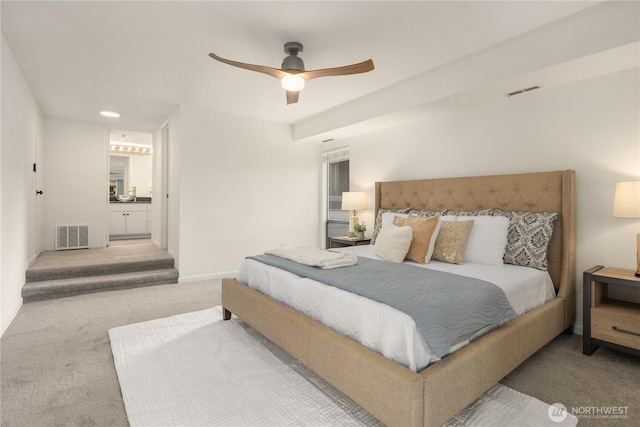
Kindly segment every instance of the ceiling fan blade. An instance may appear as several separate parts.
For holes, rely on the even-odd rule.
[[[285,72],[279,69],[265,66],[249,64],[231,60],[223,58],[218,56],[213,53],[210,53],[209,56],[214,59],[223,63],[237,67],[266,74],[279,79],[288,74]]]
[[[306,71],[299,74],[306,80],[309,80],[320,77],[331,76],[338,76],[368,72],[374,69],[373,61],[370,59],[360,63],[345,66]]]
[[[299,95],[299,91],[286,91],[286,93],[287,105],[298,102]]]

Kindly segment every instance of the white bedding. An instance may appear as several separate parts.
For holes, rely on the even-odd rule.
[[[397,309],[355,294],[263,264],[254,260],[243,260],[236,280],[265,294],[382,354],[386,357],[417,372],[438,359],[423,341],[412,318]],[[551,279],[547,272],[531,268],[505,264],[500,266],[473,264],[454,265],[431,260],[426,266],[411,262],[406,263],[426,268],[479,278],[495,284],[503,289],[514,310],[520,315],[556,297]],[[378,259],[374,254],[374,245],[333,249],[342,252],[348,252],[359,256]],[[451,352],[463,346],[465,342],[452,348]]]

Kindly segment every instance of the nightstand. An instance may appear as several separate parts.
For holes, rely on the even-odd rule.
[[[596,266],[584,272],[583,277],[583,353],[590,356],[598,346],[604,346],[640,356],[640,278],[635,276],[633,271],[600,266]]]
[[[335,237],[329,237],[330,244],[330,248],[337,248],[350,246],[367,245],[370,243],[371,238],[360,239],[356,237],[351,238],[347,236],[337,236]]]

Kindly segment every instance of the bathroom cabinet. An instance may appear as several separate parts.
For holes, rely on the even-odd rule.
[[[109,235],[112,237],[129,237],[147,235],[150,233],[151,203],[111,203],[109,207]]]

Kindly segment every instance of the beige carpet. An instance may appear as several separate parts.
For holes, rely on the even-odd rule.
[[[127,240],[110,242],[110,246],[102,248],[60,251],[45,251],[41,253],[30,267],[29,271],[37,274],[40,271],[55,268],[68,267],[68,268],[99,265],[116,265],[133,261],[139,262],[144,261],[152,261],[172,259],[168,252],[157,248],[147,239],[141,239],[139,240]]]
[[[6,427],[18,426],[33,427],[56,426],[127,426],[128,424],[111,352],[107,330],[111,328],[211,307],[220,304],[220,281],[174,284],[91,294],[25,304],[0,341],[1,395],[1,426]]]
[[[220,281],[166,285],[84,295],[26,304],[0,340],[1,398],[1,426],[124,426],[128,425],[107,332],[110,328],[209,308],[220,304]],[[568,408],[585,408],[628,407],[626,418],[603,419],[584,415],[579,417],[579,427],[620,426],[640,425],[640,358],[602,348],[597,350],[592,357],[581,355],[581,336],[561,335],[504,379],[502,384],[547,403],[562,403]]]

